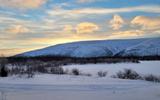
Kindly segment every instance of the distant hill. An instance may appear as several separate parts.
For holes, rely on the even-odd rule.
[[[23,53],[15,56],[21,57],[25,56],[29,57],[44,56],[59,56],[78,57],[104,57],[123,56],[123,57],[130,56],[139,56],[137,57],[146,56],[160,56],[160,37],[158,38],[152,38],[134,39],[127,39],[111,40],[107,40],[89,41],[84,41],[69,43],[61,44],[48,47],[41,49]]]

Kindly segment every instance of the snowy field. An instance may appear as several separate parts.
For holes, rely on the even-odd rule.
[[[66,69],[71,69],[75,68],[79,69],[82,73],[89,73],[93,75],[91,76],[81,76],[65,75],[61,75],[41,74],[37,75],[33,78],[28,79],[26,78],[18,78],[14,76],[5,78],[0,78],[0,100],[160,100],[160,83],[154,83],[141,80],[128,80],[114,79],[110,77],[112,75],[119,71],[125,69],[123,68],[128,68],[132,69],[141,74],[149,74],[160,75],[160,61],[144,61],[138,64],[129,63],[109,64],[100,64],[76,65],[62,66]],[[101,78],[97,76],[97,71],[107,71],[108,73],[106,77]]]
[[[66,66],[63,68],[70,69],[76,68],[79,69],[83,74],[83,72],[86,73],[91,73],[92,75],[96,75],[98,71],[107,71],[109,76],[114,74],[119,71],[123,71],[123,69],[132,69],[139,73],[140,74],[149,74],[160,75],[160,61],[142,61],[139,63],[124,63],[108,64],[95,64],[79,65],[72,65]]]

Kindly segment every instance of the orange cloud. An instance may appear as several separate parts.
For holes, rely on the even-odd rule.
[[[121,16],[117,15],[114,15],[112,20],[110,21],[111,27],[113,30],[117,30],[121,28],[123,26],[124,22],[124,21]]]
[[[72,25],[65,25],[63,31],[68,32],[72,32],[74,29]]]
[[[16,25],[14,26],[9,28],[5,30],[7,33],[12,33],[16,34],[21,33],[25,33],[29,32],[29,29],[28,28],[21,25]]]
[[[147,30],[149,30],[160,29],[160,18],[151,18],[143,16],[136,16],[131,22],[132,25],[137,25],[142,26],[142,29]]]
[[[5,7],[10,7],[19,8],[23,9],[28,8],[28,9],[37,8],[44,4],[47,0],[0,0],[0,6]]]
[[[144,35],[144,31],[138,30],[129,30],[125,31],[121,31],[113,33],[109,36],[107,38],[115,39],[116,38],[125,38],[138,37]]]
[[[78,24],[76,28],[77,33],[91,33],[99,30],[99,26],[93,23],[88,22],[84,22],[79,24]]]

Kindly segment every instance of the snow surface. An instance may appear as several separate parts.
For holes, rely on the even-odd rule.
[[[18,78],[14,76],[5,78],[0,78],[0,100],[55,100],[160,100],[160,83],[155,83],[139,80],[126,80],[116,79],[110,78],[110,75],[115,74],[117,71],[122,70],[125,68],[130,68],[137,71],[138,73],[145,74],[151,74],[160,75],[160,61],[144,61],[138,64],[129,63],[109,64],[98,64],[92,65],[94,64],[82,65],[77,65],[63,66],[63,67],[68,69],[77,68],[81,70],[82,72],[86,73],[90,73],[94,76],[87,77],[89,76],[83,76],[63,75],[41,74],[36,75],[34,78]],[[108,76],[106,77],[101,78],[97,76],[96,75],[96,74],[99,70],[108,71]]]
[[[28,52],[17,55],[18,56],[35,56],[56,55],[62,56],[81,57],[94,57],[109,56],[113,56],[118,54],[122,56],[134,55],[137,56],[149,56],[160,55],[160,38],[148,38],[144,39],[135,39],[117,40],[110,40],[92,41],[85,41],[69,43],[56,45],[41,49]]]
[[[82,73],[89,73],[93,75],[96,75],[98,71],[106,71],[108,72],[108,76],[114,75],[115,74],[119,71],[123,71],[123,69],[132,69],[136,71],[138,73],[143,75],[146,74],[160,75],[160,61],[140,61],[140,63],[124,63],[108,64],[94,64],[78,65],[72,65],[64,66],[65,69],[69,69],[70,70],[75,68],[79,69]]]

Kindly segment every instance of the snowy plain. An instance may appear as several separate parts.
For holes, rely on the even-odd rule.
[[[160,83],[154,83],[141,80],[128,80],[116,79],[109,77],[112,75],[121,70],[121,71],[126,68],[129,68],[134,70],[139,73],[144,75],[149,74],[160,75],[160,61],[142,61],[139,63],[128,63],[106,64],[96,64],[78,65],[74,65],[62,66],[66,69],[70,69],[68,70],[75,68],[79,69],[82,73],[89,73],[93,75],[91,76],[83,76],[63,75],[41,74],[36,75],[34,78],[19,78],[15,76],[11,77],[4,78],[0,78],[0,100],[160,100]],[[107,71],[108,73],[106,77],[101,78],[97,76],[97,71]]]

